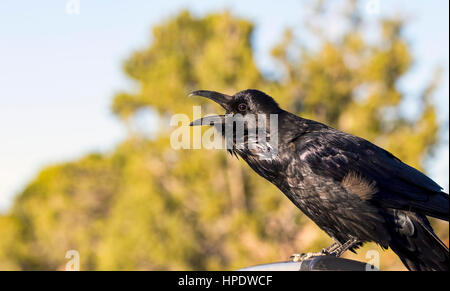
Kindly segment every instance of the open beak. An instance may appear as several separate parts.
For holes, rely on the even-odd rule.
[[[220,105],[226,110],[230,109],[228,105],[231,100],[232,100],[232,96],[213,91],[202,90],[198,90],[193,92],[189,94],[189,97],[194,96],[199,96],[204,97],[210,99],[214,101]],[[219,125],[224,123],[225,115],[213,115],[211,116],[206,116],[202,118],[196,120],[190,123],[190,126],[207,125]]]

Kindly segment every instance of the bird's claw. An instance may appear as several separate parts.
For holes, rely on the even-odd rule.
[[[323,256],[328,254],[325,249],[320,252],[312,252],[308,253],[294,254],[289,257],[289,260],[295,262],[299,262],[304,261],[310,259],[314,257]]]
[[[305,259],[303,257],[304,254],[292,254],[289,258],[290,261],[295,262],[299,262]]]

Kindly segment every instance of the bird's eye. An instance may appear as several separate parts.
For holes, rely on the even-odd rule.
[[[242,112],[245,112],[247,109],[247,105],[244,103],[240,103],[238,106],[238,110]]]

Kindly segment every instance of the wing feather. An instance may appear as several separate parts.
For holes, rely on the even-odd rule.
[[[449,205],[448,194],[443,192],[441,187],[431,179],[416,169],[404,163],[387,151],[361,138],[335,130],[330,130],[308,133],[295,141],[302,162],[308,165],[315,174],[332,177],[337,181],[342,181],[349,172],[355,173],[376,184],[377,193],[372,196],[371,201],[385,207],[419,212],[448,221],[449,213]]]

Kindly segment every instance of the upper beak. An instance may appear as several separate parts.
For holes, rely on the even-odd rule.
[[[194,91],[189,94],[189,97],[194,96],[201,96],[210,99],[214,101],[220,105],[226,110],[230,109],[228,105],[231,100],[232,100],[232,96],[213,91],[201,90],[197,90],[199,91]],[[190,123],[190,126],[205,125],[211,125],[215,124],[216,126],[224,123],[224,115],[217,115],[215,116],[207,116],[194,121]]]
[[[189,94],[189,97],[194,96],[201,96],[210,99],[214,101],[220,105],[226,110],[229,108],[228,103],[232,100],[232,96],[213,91],[201,90],[197,90],[199,91],[194,91]]]

